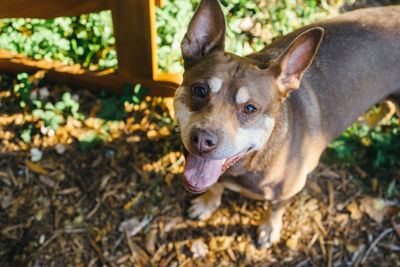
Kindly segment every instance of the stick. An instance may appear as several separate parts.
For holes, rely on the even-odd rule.
[[[395,229],[391,228],[388,228],[379,235],[372,243],[364,255],[361,261],[362,266],[363,265],[369,255],[372,250],[381,239],[387,234],[393,231]]]

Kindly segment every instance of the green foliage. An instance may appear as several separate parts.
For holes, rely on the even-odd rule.
[[[79,141],[80,149],[83,151],[89,150],[98,147],[106,138],[107,137],[103,135],[99,135],[96,131],[92,130],[87,133],[79,138]]]
[[[33,125],[31,124],[29,124],[27,129],[22,130],[20,136],[21,139],[26,143],[30,143],[32,141]]]
[[[21,53],[36,59],[56,60],[67,64],[78,63],[85,67],[94,66],[98,66],[102,68],[117,67],[117,61],[115,49],[115,40],[113,36],[111,11],[103,11],[98,13],[93,13],[76,17],[55,18],[50,20],[36,19],[0,19],[0,48],[6,49],[17,53]]]
[[[315,21],[321,18],[329,16],[332,12],[331,8],[327,1],[309,0],[278,0],[268,1],[258,0],[254,1],[240,0],[222,0],[221,2],[226,17],[227,25],[226,50],[240,55],[244,55],[262,48],[273,39],[279,36],[290,32],[297,28]],[[183,38],[190,20],[199,1],[200,0],[170,0],[165,2],[164,7],[156,9],[157,19],[157,36],[159,66],[162,71],[177,72],[183,72],[182,61],[180,53],[180,43]],[[245,30],[242,24],[245,18],[250,18],[252,26]],[[329,1],[332,3],[341,2],[341,0]]]
[[[14,87],[14,93],[18,96],[20,97],[20,107],[25,108],[30,99],[30,92],[32,88],[32,85],[28,80],[29,75],[26,73],[19,73],[17,76],[17,82]]]
[[[126,84],[124,87],[124,94],[118,97],[114,96],[108,97],[101,100],[102,105],[102,109],[96,113],[97,117],[107,120],[120,120],[124,119],[126,115],[124,107],[125,102],[136,104],[140,104],[144,96],[148,94],[148,89],[144,88],[138,83],[133,89],[131,85]]]
[[[51,20],[35,19],[0,19],[0,48],[27,55],[35,59],[57,60],[67,64],[78,63],[85,67],[97,66],[101,69],[108,68],[117,68],[117,61],[111,11],[103,11],[98,13],[94,13],[73,17],[56,18]],[[330,14],[330,7],[327,1],[307,0],[274,0],[270,1],[258,0],[254,1],[240,0],[221,0],[227,20],[227,34],[226,47],[228,51],[243,55],[255,50],[260,49],[274,38]],[[176,72],[183,72],[180,44],[195,8],[200,0],[167,0],[162,8],[156,8],[156,18],[159,67],[161,71]],[[243,30],[242,23],[248,17],[254,25],[249,29]]]
[[[54,130],[55,131],[57,131],[60,124],[64,121],[62,116],[58,114],[53,110],[55,109],[35,109],[34,111],[33,109],[32,115],[44,121],[45,123],[45,127],[50,126],[50,128]]]
[[[32,115],[44,121],[45,127],[50,126],[56,132],[60,124],[64,122],[64,118],[68,118],[70,116],[76,119],[80,120],[84,119],[83,114],[79,113],[79,106],[80,106],[78,102],[72,99],[70,92],[66,92],[62,95],[62,99],[53,105],[50,101],[45,103],[38,99],[33,100],[32,103],[37,107],[32,111]]]
[[[366,126],[361,126],[356,123],[349,127],[343,135],[331,143],[329,147],[332,153],[329,156],[334,160],[338,160],[344,164],[352,164],[356,163],[360,165],[365,169],[372,171],[377,170],[397,168],[400,167],[398,160],[400,157],[400,125],[395,117],[392,117],[390,126],[380,126],[375,129],[370,129]]]

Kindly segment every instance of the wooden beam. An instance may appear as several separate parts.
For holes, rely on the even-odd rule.
[[[48,19],[61,16],[71,16],[108,9],[112,10],[119,69],[115,74],[113,70],[95,72],[84,69],[78,65],[66,66],[59,62],[50,62],[43,60],[36,61],[22,55],[18,55],[0,49],[0,71],[7,72],[36,71],[42,69],[46,70],[48,80],[60,81],[99,90],[105,90],[117,93],[121,92],[124,84],[128,83],[134,85],[138,83],[149,89],[150,95],[171,96],[176,88],[182,81],[182,74],[158,73],[155,15],[155,1],[161,5],[162,0],[43,0],[39,1],[29,0],[0,0],[0,17],[23,17]]]
[[[34,18],[51,19],[57,17],[72,16],[109,9],[109,0],[11,0],[0,0],[0,18]]]
[[[139,83],[144,87],[149,89],[149,95],[154,96],[172,96],[177,86],[182,79],[180,75],[172,74],[161,74],[158,81],[151,79],[145,79],[141,77],[123,77],[116,75],[114,69],[110,69],[102,71],[90,71],[77,64],[71,66],[67,66],[60,62],[51,62],[44,60],[34,60],[19,54],[15,54],[5,50],[0,50],[0,72],[5,73],[33,72],[41,70],[46,70],[46,79],[50,81],[59,81],[82,88],[92,89],[97,92],[103,90],[113,93],[123,93],[123,85],[128,84],[135,85]]]
[[[158,71],[157,58],[156,32],[155,19],[155,5],[154,0],[111,0],[110,5],[112,12],[114,27],[114,35],[116,39],[116,44],[119,69],[117,74],[126,77],[134,76],[149,79],[155,79]]]

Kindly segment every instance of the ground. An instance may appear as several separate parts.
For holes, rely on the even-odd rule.
[[[306,188],[289,203],[283,219],[282,240],[266,250],[256,246],[256,232],[262,212],[269,207],[261,201],[250,200],[235,193],[226,191],[221,206],[208,221],[191,220],[188,216],[190,201],[196,196],[185,190],[182,181],[183,157],[176,125],[170,118],[171,99],[147,98],[140,104],[127,103],[122,107],[124,116],[114,120],[99,118],[99,112],[112,100],[104,101],[104,96],[81,89],[75,90],[64,85],[33,81],[33,92],[43,93],[47,88],[50,93],[46,101],[56,101],[68,91],[78,103],[85,119],[66,116],[55,133],[44,127],[44,121],[31,116],[28,109],[19,108],[21,98],[8,89],[17,83],[14,75],[1,80],[0,102],[0,266],[7,266],[393,266],[400,266],[400,219],[398,203],[382,199],[382,188],[377,184],[368,190],[362,190],[355,176],[365,179],[374,179],[359,167],[346,168],[341,165],[321,163],[309,178]],[[33,125],[30,144],[21,140],[21,132]],[[86,138],[94,133],[95,138]]]

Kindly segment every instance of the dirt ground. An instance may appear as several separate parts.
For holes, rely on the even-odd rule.
[[[369,179],[375,178],[355,165],[348,169],[334,165],[321,164],[310,176],[306,188],[289,203],[283,220],[282,241],[266,250],[256,246],[256,230],[263,212],[268,206],[261,201],[253,201],[229,191],[224,193],[222,205],[208,221],[190,220],[187,212],[194,195],[186,191],[182,183],[183,157],[180,151],[180,137],[175,124],[169,120],[171,99],[148,98],[139,105],[125,104],[126,118],[114,121],[104,120],[95,114],[103,108],[102,96],[83,90],[75,91],[61,84],[44,84],[50,91],[49,100],[56,101],[67,90],[79,101],[84,120],[68,117],[54,134],[42,130],[34,132],[31,143],[22,142],[20,132],[31,124],[40,129],[43,123],[18,106],[18,99],[8,90],[11,82],[2,80],[0,96],[0,266],[300,266],[400,266],[400,218],[398,202],[382,199],[382,187],[378,183],[367,190],[361,190],[358,177]],[[101,141],[91,139],[86,146],[84,136],[94,132],[102,137]],[[394,199],[399,199],[399,192],[394,191]],[[393,178],[398,180],[400,173],[393,173]],[[15,85],[15,77],[10,78]]]

